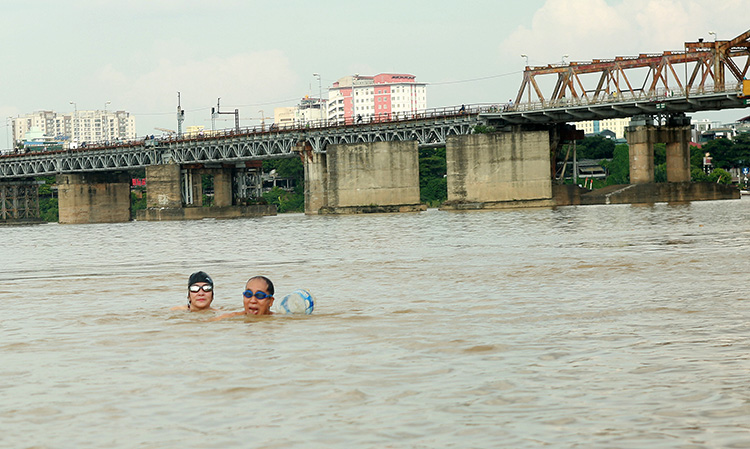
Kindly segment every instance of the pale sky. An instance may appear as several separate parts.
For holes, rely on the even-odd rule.
[[[7,138],[7,118],[43,110],[72,113],[74,101],[79,110],[107,109],[128,111],[135,116],[138,135],[161,133],[153,128],[176,129],[177,92],[181,91],[182,107],[187,111],[185,125],[211,126],[210,110],[220,96],[222,112],[239,108],[242,127],[257,124],[262,114],[271,118],[274,107],[295,105],[303,95],[317,96],[319,88],[313,72],[322,74],[323,91],[339,78],[352,74],[409,73],[428,85],[428,108],[478,103],[505,103],[519,92],[526,53],[532,66],[559,62],[564,54],[573,62],[682,49],[685,41],[712,40],[708,32],[715,31],[719,39],[730,39],[750,29],[745,13],[750,10],[750,0],[385,0],[365,2],[332,0],[253,1],[249,0],[0,0],[0,33],[3,43],[3,69],[0,73],[0,109]],[[750,114],[748,109],[694,115],[729,122]],[[227,114],[217,127],[233,127],[233,116]]]

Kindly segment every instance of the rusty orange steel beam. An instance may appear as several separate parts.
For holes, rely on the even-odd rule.
[[[730,40],[710,42],[689,42],[684,44],[685,52],[666,51],[660,54],[643,54],[631,57],[616,57],[612,59],[596,59],[589,62],[572,62],[567,65],[555,65],[526,67],[522,84],[516,99],[516,104],[521,103],[525,94],[530,103],[532,100],[532,85],[537,101],[558,100],[564,98],[567,91],[573,98],[586,97],[592,92],[594,97],[611,92],[610,83],[614,85],[616,92],[643,92],[648,85],[648,92],[653,92],[659,85],[669,89],[669,82],[672,78],[681,89],[691,89],[696,79],[700,79],[699,87],[704,88],[711,79],[715,89],[723,89],[727,72],[739,82],[746,76],[750,67],[750,30]],[[545,98],[535,78],[539,76],[557,74],[558,79],[549,99]],[[633,88],[626,74],[627,69],[650,68],[641,88]],[[596,88],[586,89],[578,75],[601,73]],[[689,79],[682,79],[673,65],[696,63]],[[736,59],[744,56],[748,58],[742,65],[738,65]],[[620,89],[620,77],[628,85],[627,89]]]

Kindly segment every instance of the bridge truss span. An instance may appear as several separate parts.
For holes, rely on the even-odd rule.
[[[178,163],[185,164],[193,163],[232,162],[268,159],[286,157],[291,157],[298,142],[305,137],[298,132],[281,132],[262,133],[234,136],[227,138],[212,138],[208,139],[168,142],[165,147],[166,157]]]
[[[156,148],[140,145],[136,146],[67,150],[27,154],[16,157],[5,157],[0,163],[0,178],[19,178],[54,175],[62,173],[69,173],[124,170],[143,167],[161,163],[161,152]]]
[[[341,127],[335,132],[323,129],[318,129],[307,132],[305,140],[310,144],[314,152],[325,152],[326,146],[332,144],[348,144],[382,142],[399,141],[417,141],[419,147],[435,147],[444,146],[448,136],[471,134],[475,126],[482,122],[477,113],[470,111],[468,113],[425,119],[417,119],[379,123],[356,126],[350,126]]]
[[[18,155],[5,155],[0,157],[0,178],[25,178],[66,173],[125,170],[172,162],[179,164],[203,164],[240,163],[246,161],[295,157],[299,147],[310,147],[315,152],[324,153],[328,144],[343,144],[398,141],[416,141],[420,147],[444,146],[448,136],[471,134],[475,126],[484,122],[479,109],[457,110],[437,114],[416,116],[398,120],[313,128],[272,130],[263,132],[233,133],[189,139],[146,139],[132,144],[112,147],[93,147],[82,149],[53,151]]]
[[[521,85],[516,98],[516,105],[524,102],[528,104],[539,103],[546,107],[568,101],[591,103],[614,101],[624,98],[640,99],[657,96],[661,93],[665,96],[690,96],[692,92],[726,92],[745,79],[750,67],[750,30],[730,40],[702,41],[684,43],[684,51],[666,51],[660,54],[642,54],[631,57],[616,57],[612,59],[597,59],[587,62],[574,62],[537,67],[526,67]],[[553,84],[542,85],[543,80],[551,81],[549,77],[555,78]]]

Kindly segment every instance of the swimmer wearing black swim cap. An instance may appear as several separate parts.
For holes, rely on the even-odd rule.
[[[202,271],[198,271],[190,275],[188,282],[187,306],[177,306],[171,310],[187,310],[193,312],[197,311],[212,310],[210,306],[214,298],[214,284],[212,278],[206,273]]]

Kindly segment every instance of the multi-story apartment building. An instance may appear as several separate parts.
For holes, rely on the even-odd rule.
[[[417,83],[414,75],[406,74],[390,74],[384,73],[373,76],[361,76],[357,74],[341,78],[329,88],[328,115],[328,121],[338,122],[367,121],[374,119],[387,118],[415,113],[427,108],[426,94],[426,83]]]
[[[615,135],[617,139],[625,139],[625,130],[628,125],[629,127],[630,118],[616,118],[614,119],[609,119],[578,122],[574,123],[577,129],[582,130],[585,135],[594,135],[606,130],[612,131]]]
[[[281,128],[285,128],[299,126],[303,126],[308,123],[313,122],[321,122],[325,120],[324,114],[326,101],[318,98],[312,98],[306,95],[297,106],[291,107],[274,108],[274,123]]]
[[[26,135],[33,127],[41,131],[43,136],[67,143],[74,146],[84,143],[102,142],[133,139],[136,137],[135,118],[125,111],[109,111],[96,110],[92,111],[75,111],[69,114],[59,114],[53,111],[40,111],[21,117],[14,118],[12,124],[14,145],[26,139]]]
[[[44,136],[53,138],[57,140],[64,140],[65,136],[70,136],[72,131],[71,126],[70,116],[59,115],[53,111],[39,111],[22,117],[13,118],[12,123],[12,130],[14,145],[18,142],[25,140],[26,134],[33,129],[42,132]]]

